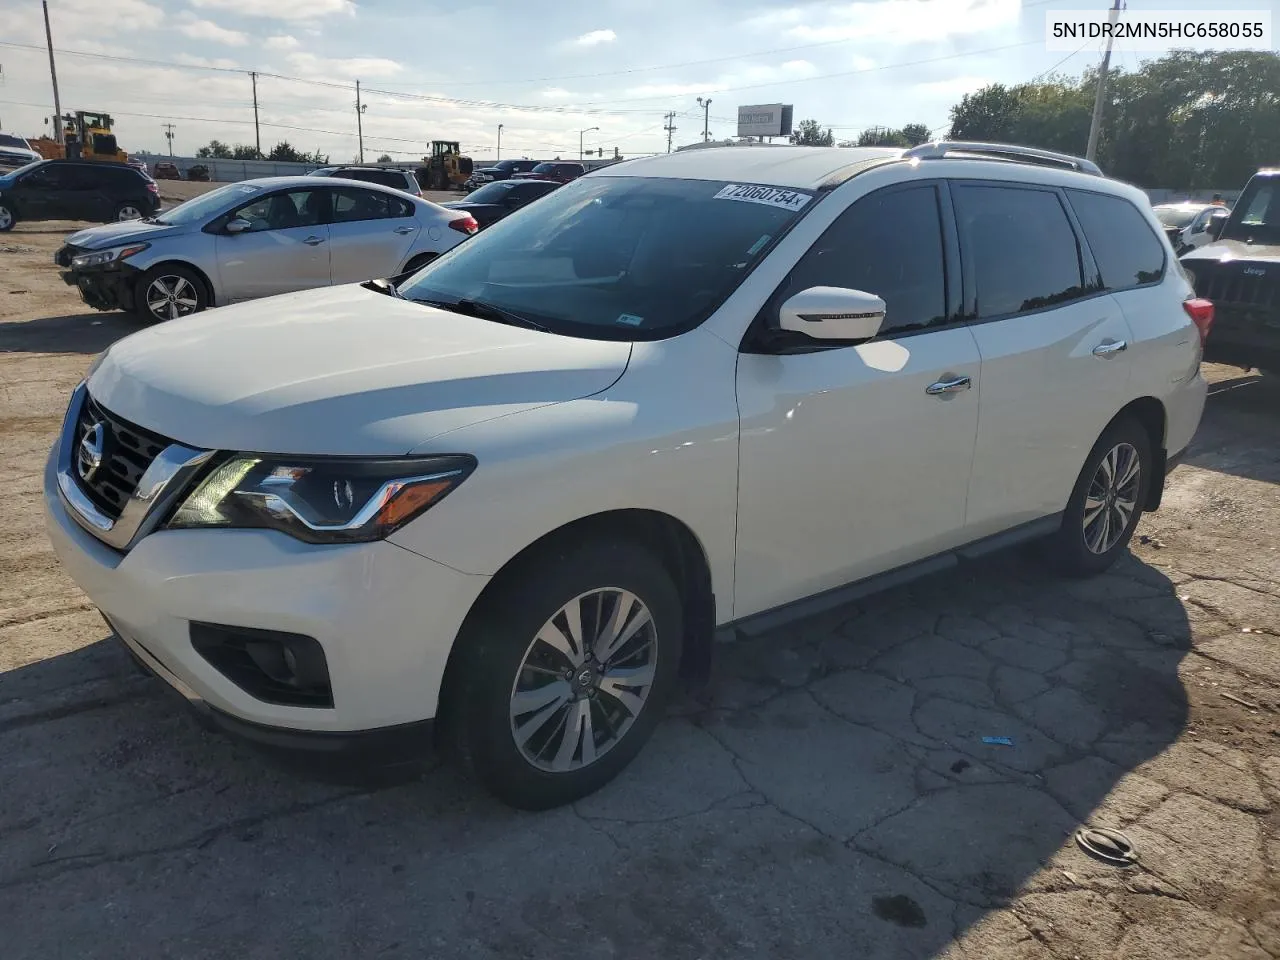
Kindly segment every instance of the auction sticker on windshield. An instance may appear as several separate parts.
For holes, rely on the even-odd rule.
[[[728,184],[715,195],[713,199],[724,199],[763,204],[797,211],[801,209],[812,199],[811,195],[791,190],[766,186]]]

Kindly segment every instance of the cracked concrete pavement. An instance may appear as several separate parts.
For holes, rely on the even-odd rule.
[[[86,313],[47,265],[63,225],[19,225],[0,252],[0,473],[10,494],[0,503],[0,908],[5,959],[86,957],[805,958],[1280,960],[1280,404],[1280,385],[1222,367],[1190,459],[1173,474],[1163,510],[1144,519],[1131,557],[1100,579],[1066,582],[1047,573],[1029,550],[995,557],[770,634],[719,647],[713,683],[679,701],[639,759],[615,783],[572,807],[535,815],[503,809],[443,767],[407,784],[377,789],[307,777],[198,727],[159,682],[138,676],[48,551],[39,510],[39,470],[68,394],[93,353],[134,327],[120,315]],[[1136,842],[1140,865],[1123,870],[1087,858],[1070,839],[1079,824],[1121,828]],[[1013,747],[983,744],[983,736],[1012,737]]]

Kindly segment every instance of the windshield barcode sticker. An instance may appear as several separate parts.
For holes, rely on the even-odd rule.
[[[810,195],[790,190],[766,186],[729,184],[723,188],[715,195],[713,199],[724,199],[763,204],[797,211],[803,208],[811,199]]]

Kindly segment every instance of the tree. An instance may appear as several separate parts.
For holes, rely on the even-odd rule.
[[[900,131],[909,146],[915,146],[927,142],[931,139],[931,133],[930,129],[927,125],[918,123],[910,123],[903,126]]]
[[[901,131],[880,127],[875,127],[862,131],[858,138],[856,145],[862,147],[907,147],[911,145]]]
[[[215,139],[210,141],[208,145],[198,148],[196,152],[196,157],[201,158],[208,158],[229,159],[233,156],[231,148],[227,144]]]
[[[268,160],[283,162],[291,162],[324,164],[328,162],[328,155],[322,155],[318,152],[311,154],[303,153],[291,145],[286,139],[275,145],[267,155]]]
[[[831,129],[823,131],[816,120],[809,119],[801,121],[797,128],[790,136],[790,143],[798,145],[825,146],[833,146],[835,141]]]
[[[232,147],[232,158],[242,160],[255,160],[262,159],[261,154],[255,146],[239,144]]]
[[[388,154],[385,153],[380,155],[377,159],[376,163],[389,163],[393,162],[392,157]]]

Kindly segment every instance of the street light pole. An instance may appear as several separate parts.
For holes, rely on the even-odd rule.
[[[712,102],[710,98],[705,99],[701,97],[697,97],[697,102],[704,110],[704,143],[709,141],[709,109]]]
[[[502,123],[497,124],[497,160],[501,160],[501,139],[503,127]]]
[[[583,137],[586,132],[598,131],[601,129],[597,126],[585,129],[580,131],[580,147],[579,156],[580,162],[583,158],[584,152],[584,144]]]

